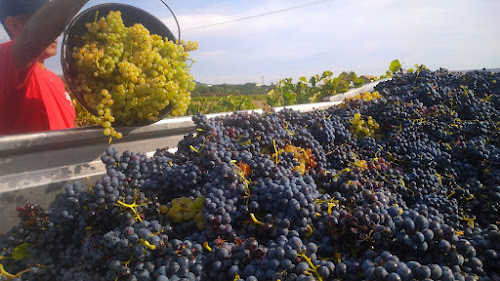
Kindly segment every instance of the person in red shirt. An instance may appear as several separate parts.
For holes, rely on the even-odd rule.
[[[75,112],[70,98],[66,91],[63,81],[56,75],[45,67],[45,59],[57,55],[57,39],[71,19],[90,0],[0,0],[0,20],[10,37],[11,41],[0,44],[0,135],[56,130],[74,127]]]

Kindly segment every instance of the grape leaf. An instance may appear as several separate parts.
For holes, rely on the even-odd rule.
[[[223,106],[227,108],[231,111],[235,110],[235,104],[233,102],[226,100],[225,99],[222,103],[222,107]]]
[[[245,105],[247,109],[254,109],[256,108],[251,99],[247,99],[249,100],[246,100]]]
[[[401,69],[401,65],[398,59],[391,61],[390,68],[389,66],[390,71],[394,73]]]
[[[12,258],[17,261],[27,258],[29,258],[28,246],[29,248],[30,244],[26,243],[22,243],[24,244],[21,244],[15,248],[12,254]]]

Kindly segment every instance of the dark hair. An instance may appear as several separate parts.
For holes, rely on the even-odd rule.
[[[7,17],[11,16],[16,17],[14,16],[27,15],[33,15],[37,10],[50,1],[51,0],[0,0],[0,20],[3,25]]]

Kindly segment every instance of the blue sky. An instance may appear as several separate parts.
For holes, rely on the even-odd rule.
[[[335,0],[331,1],[305,0],[254,0],[250,1],[212,0],[195,0],[191,1],[166,1],[174,11],[180,23],[183,39],[199,42],[199,50],[190,54],[196,61],[192,67],[192,74],[197,81],[213,84],[251,82],[269,84],[283,78],[297,78],[321,73],[325,70],[330,70],[337,74],[343,71],[354,71],[358,74],[379,75],[384,74],[391,60],[398,58],[407,69],[416,64],[424,64],[432,69],[440,68],[457,69],[500,68],[500,16],[500,0]],[[177,35],[176,25],[167,8],[158,0],[118,1],[139,7],[161,19]],[[49,60],[47,64],[55,73],[62,73],[58,57]],[[91,0],[84,8],[110,1]],[[8,40],[5,32],[0,29],[0,43]],[[286,10],[278,13],[271,12]]]

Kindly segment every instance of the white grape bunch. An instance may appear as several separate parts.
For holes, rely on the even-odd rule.
[[[81,94],[86,105],[96,113],[96,121],[104,127],[104,135],[121,139],[122,134],[116,131],[113,125],[117,123],[129,126],[135,124],[155,122],[159,119],[160,112],[168,107],[172,116],[184,115],[191,100],[190,93],[194,88],[195,84],[190,73],[190,66],[193,60],[189,58],[189,51],[196,50],[199,45],[195,42],[175,42],[150,33],[142,24],[137,23],[130,27],[125,27],[119,11],[111,11],[108,15],[86,24],[87,31],[83,36],[83,45],[73,47],[72,54],[75,64],[76,78],[74,83],[77,91]]]

